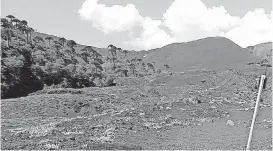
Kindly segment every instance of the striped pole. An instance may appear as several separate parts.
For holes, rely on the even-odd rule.
[[[249,136],[247,144],[247,146],[246,150],[249,151],[250,149],[250,145],[252,137],[253,131],[254,126],[256,117],[257,115],[259,104],[260,98],[264,83],[265,77],[265,75],[261,75],[261,78],[259,88],[258,94],[257,98],[254,112],[251,125]]]

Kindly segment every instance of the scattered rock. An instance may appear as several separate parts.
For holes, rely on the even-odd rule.
[[[48,144],[44,145],[45,148],[50,150],[54,150],[58,149],[58,146],[54,144]]]
[[[139,116],[144,116],[146,114],[142,112],[143,113],[139,113]]]
[[[212,110],[213,109],[217,108],[215,106],[211,106]]]
[[[163,110],[163,106],[161,106],[160,105],[159,110]]]
[[[228,120],[226,123],[226,125],[234,126],[235,125],[233,121],[232,120]]]
[[[181,108],[180,109],[181,111],[185,111],[187,109]]]

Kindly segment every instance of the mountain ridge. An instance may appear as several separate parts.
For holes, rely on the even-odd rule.
[[[182,71],[184,67],[184,69],[189,69],[192,67],[211,69],[217,69],[228,66],[232,65],[233,66],[239,65],[243,65],[248,62],[254,62],[260,59],[259,58],[247,52],[241,47],[229,39],[224,37],[209,37],[207,38],[200,39],[193,41],[184,43],[176,43],[170,44],[160,48],[154,49],[151,52],[145,59],[150,62],[154,62],[162,68],[166,64],[170,65],[171,69],[173,67],[174,71]]]

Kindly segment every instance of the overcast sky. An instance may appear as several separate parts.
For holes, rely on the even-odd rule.
[[[272,41],[272,37],[273,33],[272,29],[273,25],[272,16],[272,0],[2,0],[1,9],[1,18],[10,14],[22,20],[27,20],[30,26],[40,32],[50,34],[75,40],[77,43],[104,48],[111,44],[115,45],[124,49],[145,50],[160,47],[175,42],[183,42],[190,41],[206,37],[219,36],[227,37],[242,47],[253,45],[264,42]]]

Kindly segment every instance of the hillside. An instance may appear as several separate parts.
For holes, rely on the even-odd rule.
[[[54,36],[56,35],[51,35],[43,33],[38,32],[34,32],[33,35],[33,37],[38,36],[44,39],[47,37],[51,37],[54,39],[51,41],[56,41],[57,39],[57,41],[62,37]],[[108,56],[109,54],[107,46],[104,47],[106,48],[99,48],[92,46],[93,48],[94,49],[99,53],[104,56]],[[77,44],[75,47],[76,52],[81,52],[82,49],[85,49],[83,48],[87,46],[85,45]],[[47,44],[47,41],[46,42]]]
[[[273,63],[272,62],[272,42],[266,42],[268,43],[264,43],[258,44],[254,46],[250,46],[246,48],[247,51],[261,58],[262,59],[269,59],[269,62]]]
[[[212,37],[198,40],[184,43],[178,43],[170,44],[161,48],[153,50],[150,54],[146,56],[145,60],[149,62],[155,62],[157,68],[164,68],[164,64],[168,64],[171,70],[176,71],[183,71],[189,69],[200,69],[204,68],[208,70],[215,69],[220,69],[228,67],[231,68],[239,65],[242,66],[246,63],[255,61],[260,59],[259,58],[247,52],[242,48],[230,40],[226,38],[220,37]]]
[[[128,49],[127,59],[129,60],[133,59],[137,57],[137,58],[141,58],[146,54],[151,52],[149,51],[137,51],[131,50],[129,51]],[[61,37],[56,36],[38,32],[34,32],[33,37],[38,36],[43,38],[44,40],[47,37],[51,37],[54,39],[51,41],[59,40]],[[100,48],[92,46],[92,48],[102,55],[103,56],[109,56],[109,50],[108,45],[104,45],[106,46],[104,48]],[[87,46],[85,45],[77,44],[75,47],[76,52],[80,53],[82,49],[85,49],[83,48]],[[118,51],[117,53],[119,53]]]
[[[150,63],[145,63],[137,57],[141,52],[123,50],[110,44],[107,48],[97,48],[90,46],[81,45],[73,40],[37,32],[33,28],[28,26],[28,22],[24,20],[20,20],[11,15],[1,19],[1,54],[2,52],[1,67],[1,98],[9,98],[25,96],[31,93],[49,86],[68,88],[101,87],[106,87],[115,85],[114,80],[119,77],[140,76],[147,76],[155,73],[154,66]]]

